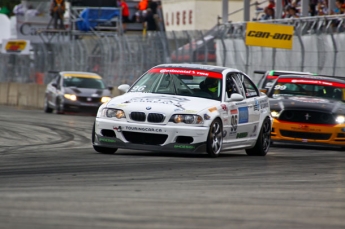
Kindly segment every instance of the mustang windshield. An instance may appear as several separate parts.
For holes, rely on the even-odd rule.
[[[155,68],[152,69],[144,75],[130,88],[129,92],[154,93],[187,96],[206,98],[220,100],[221,96],[222,86],[222,74],[218,73],[201,70],[181,69],[173,68],[175,69],[167,68]]]
[[[274,98],[278,97],[282,95],[297,95],[312,96],[330,99],[333,99],[345,102],[345,84],[341,83],[322,80],[310,78],[305,79],[299,78],[281,78],[283,79],[278,79],[269,94],[269,96]]]

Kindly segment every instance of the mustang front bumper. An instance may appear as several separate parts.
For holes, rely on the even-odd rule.
[[[330,125],[320,124],[307,124],[291,122],[282,121],[275,119],[273,121],[273,126],[271,134],[271,141],[286,141],[308,143],[321,144],[328,145],[345,146],[345,124]]]
[[[154,125],[147,123],[136,123],[122,122],[101,118],[96,118],[95,127],[95,138],[94,145],[111,148],[118,148],[142,150],[157,151],[184,152],[206,152],[206,140],[208,135],[209,129],[208,127],[199,127],[183,125]]]

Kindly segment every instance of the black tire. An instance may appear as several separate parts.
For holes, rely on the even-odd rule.
[[[47,113],[52,113],[53,111],[53,109],[49,107],[49,104],[47,99],[45,96],[44,108],[44,112]]]
[[[218,157],[218,156],[220,153],[222,147],[223,139],[223,129],[222,122],[219,120],[221,119],[216,119],[211,123],[209,133],[208,132],[207,144],[206,149],[207,147],[207,153],[212,157]]]
[[[250,149],[246,149],[246,151],[247,155],[252,156],[265,156],[267,153],[269,149],[271,141],[271,122],[269,118],[267,117],[264,121],[261,128],[257,141],[254,147]]]
[[[55,106],[56,104],[56,113],[59,114],[64,114],[63,105],[61,101],[61,99],[57,98],[56,101]]]
[[[94,145],[95,137],[95,123],[93,124],[92,135],[92,144],[95,151],[103,154],[113,154],[119,149],[115,148],[109,148],[97,146]]]

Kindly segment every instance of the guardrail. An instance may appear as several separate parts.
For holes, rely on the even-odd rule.
[[[300,71],[308,71],[328,75],[343,75],[345,65],[340,60],[345,59],[345,52],[343,44],[344,36],[345,14],[335,16],[329,16],[293,19],[286,19],[267,21],[262,23],[274,23],[294,25],[295,29],[294,40],[294,46],[292,50],[257,47],[250,47],[245,45],[245,33],[246,23],[231,23],[219,26],[210,31],[190,31],[156,32],[148,33],[147,36],[109,33],[105,35],[101,34],[97,36],[85,36],[79,35],[68,41],[61,40],[61,42],[32,44],[31,55],[23,56],[13,54],[0,54],[0,82],[12,82],[46,84],[50,79],[49,70],[70,70],[95,72],[103,76],[107,83],[116,86],[122,83],[131,83],[140,75],[151,67],[158,64],[182,62],[212,64],[237,68],[252,75],[254,69],[284,69]]]

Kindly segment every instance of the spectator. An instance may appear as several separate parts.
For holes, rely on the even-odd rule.
[[[0,8],[0,14],[4,14],[8,16],[9,18],[10,14],[10,10],[5,6],[4,6]]]
[[[286,18],[299,18],[298,11],[296,8],[296,7],[291,6],[289,7],[288,8],[288,14]]]
[[[266,7],[264,12],[266,13],[262,16],[261,20],[271,20],[275,18],[274,13],[275,15],[275,11],[274,8],[268,7]]]
[[[139,10],[135,13],[136,17],[136,21],[138,22],[142,22],[143,20],[143,18],[145,18],[148,6],[148,0],[142,0],[138,3],[137,8]]]
[[[123,31],[125,34],[127,27],[127,23],[129,23],[130,22],[129,17],[129,11],[128,6],[126,2],[126,0],[121,0],[120,7],[121,5],[122,11],[122,19],[123,27]]]
[[[317,7],[318,13],[318,15],[327,15],[329,13],[328,10],[328,0],[319,0]]]
[[[148,0],[148,8],[151,9],[152,13],[156,23],[157,30],[159,30],[159,23],[160,19],[158,13],[158,9],[160,6],[156,1],[152,0]]]
[[[144,26],[143,26],[145,31],[156,31],[157,29],[156,23],[151,9],[147,9],[147,11],[146,15],[144,19]]]
[[[21,3],[17,5],[15,5],[15,7],[13,9],[13,13],[16,15],[24,15],[27,9],[25,4]]]
[[[50,13],[51,11],[51,16],[54,22],[54,29],[61,28],[59,29],[64,29],[64,15],[66,7],[65,5],[65,1],[63,0],[52,0],[51,2]],[[58,20],[59,22],[59,28],[58,25]]]
[[[336,7],[332,10],[332,14],[344,14],[344,7],[343,3],[344,4],[343,0],[336,0],[335,5]]]

